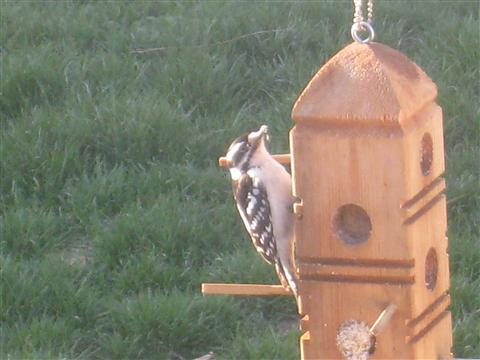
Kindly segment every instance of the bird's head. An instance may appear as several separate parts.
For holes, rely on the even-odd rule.
[[[261,151],[265,149],[265,141],[268,141],[268,128],[266,125],[262,125],[258,130],[243,135],[234,140],[230,146],[226,155],[227,165],[229,168],[233,178],[238,177],[243,173],[246,172],[251,165],[251,161],[257,151]]]

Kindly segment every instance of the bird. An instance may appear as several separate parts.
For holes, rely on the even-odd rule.
[[[298,278],[295,271],[293,251],[294,243],[294,232],[293,227],[294,219],[293,208],[294,198],[292,194],[292,183],[291,176],[281,164],[275,160],[266,147],[266,143],[269,139],[267,125],[262,125],[258,130],[247,133],[235,139],[228,148],[225,158],[231,176],[233,193],[237,209],[256,250],[267,263],[273,264],[282,286],[293,293],[297,298],[297,291]]]

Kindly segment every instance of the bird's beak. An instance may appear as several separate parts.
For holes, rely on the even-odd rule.
[[[265,138],[267,141],[268,139],[268,128],[266,125],[262,125],[259,129],[258,131],[250,133],[248,137],[248,140],[251,145],[258,144],[261,140]]]

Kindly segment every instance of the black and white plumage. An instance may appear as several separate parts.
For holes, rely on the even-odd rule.
[[[271,211],[266,190],[260,179],[251,174],[245,173],[240,178],[235,187],[234,197],[238,203],[237,205],[243,221],[257,251],[267,263],[274,263],[274,259],[277,253],[271,220]]]
[[[232,180],[234,196],[239,213],[257,251],[265,261],[275,265],[276,271],[283,286],[291,290],[296,296],[297,290],[297,284],[296,275],[293,264],[293,215],[292,211],[293,199],[291,192],[291,178],[287,171],[270,155],[265,146],[268,128],[264,125],[259,130],[239,137],[231,145],[226,156]]]

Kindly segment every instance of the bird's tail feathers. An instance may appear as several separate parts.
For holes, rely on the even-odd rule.
[[[281,263],[280,259],[279,259],[275,262],[275,266],[277,274],[283,287],[292,291],[295,297],[296,299],[297,297],[297,283],[296,279],[293,274],[291,274],[289,270]]]

